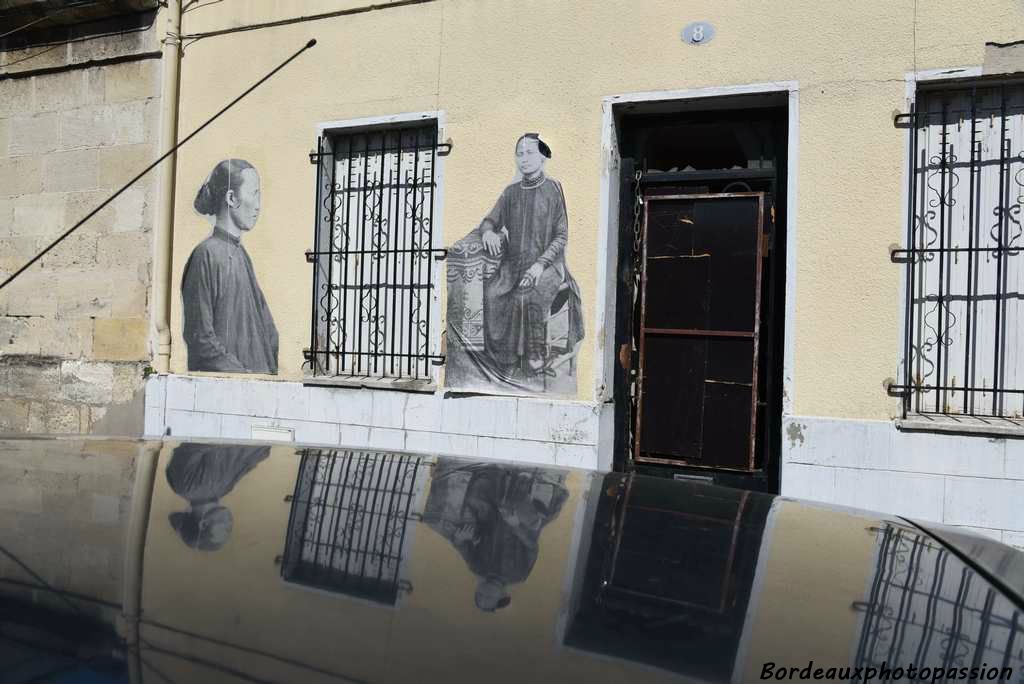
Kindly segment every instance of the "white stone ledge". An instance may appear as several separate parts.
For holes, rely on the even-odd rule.
[[[941,416],[929,416],[921,415],[896,420],[895,425],[898,430],[905,432],[926,432],[986,436],[1000,438],[1024,439],[1024,420],[969,417]]]
[[[518,397],[474,396],[446,397],[439,392],[431,394],[347,387],[310,386],[297,382],[171,375],[166,378],[164,405],[167,409],[267,419],[310,421],[376,428],[397,429],[597,447],[600,431],[600,407],[590,402]]]

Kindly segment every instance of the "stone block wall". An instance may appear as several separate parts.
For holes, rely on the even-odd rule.
[[[0,293],[0,432],[141,434],[143,426],[142,378],[149,361],[152,234],[158,175],[152,171]],[[160,48],[155,24],[145,29],[0,53],[0,72],[12,77],[0,80],[0,277],[6,277],[112,194],[157,156],[161,63],[150,55]],[[129,61],[82,68],[83,61],[124,57]]]

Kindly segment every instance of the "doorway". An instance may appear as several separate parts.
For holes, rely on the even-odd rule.
[[[760,491],[778,491],[781,438],[786,246],[785,232],[788,125],[788,94],[763,94],[615,105],[620,168],[619,229],[615,334],[615,465],[617,469],[708,481]]]

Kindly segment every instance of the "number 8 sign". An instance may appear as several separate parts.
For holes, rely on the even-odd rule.
[[[684,27],[681,33],[681,38],[683,42],[692,45],[700,45],[711,41],[715,34],[715,30],[713,26],[706,22],[693,22]]]

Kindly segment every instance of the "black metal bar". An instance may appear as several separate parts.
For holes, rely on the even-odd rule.
[[[413,331],[415,326],[414,311],[413,290],[409,289],[409,295],[408,328],[407,349],[414,350]],[[416,245],[416,235],[417,225],[416,218],[418,210],[416,206],[416,193],[414,189],[412,197],[411,231],[409,235],[409,244]],[[414,146],[413,179],[415,183],[419,183],[419,171],[420,139],[418,134],[414,133]],[[413,282],[413,271],[416,259],[412,258],[409,264],[409,283]],[[407,371],[408,375],[413,375],[413,359],[409,357]]]
[[[1007,158],[1006,119],[1006,103],[1005,86],[1000,86],[1001,114],[999,184],[998,234],[997,247],[999,251],[997,259],[995,318],[995,332],[993,345],[994,357],[993,394],[993,412],[1001,413],[1003,404],[999,395],[1002,347],[1002,316],[1004,305],[1002,301],[1003,291],[1003,269],[1005,254],[1003,250],[1005,243],[1005,229],[1009,203],[1009,178]]]
[[[333,569],[335,556],[341,550],[342,545],[337,543],[340,532],[339,527],[341,523],[341,514],[344,509],[342,502],[344,494],[343,490],[348,481],[352,460],[352,456],[351,452],[344,452],[344,468],[341,475],[335,495],[337,502],[335,524],[333,528],[334,532],[333,547],[328,562],[329,567]],[[331,458],[336,459],[340,457],[336,454],[332,454]],[[326,496],[325,501],[330,501]]]
[[[430,189],[429,212],[427,224],[427,237],[426,246],[431,249],[429,253],[434,254],[433,230],[434,220],[434,199],[436,184],[436,174],[437,154],[431,159],[430,180],[428,185]],[[423,351],[429,353],[430,349],[430,333],[432,305],[433,301],[428,301],[427,317],[425,333],[425,346]],[[433,289],[433,274],[434,264],[427,262],[427,272],[428,298]],[[430,371],[428,359],[424,359],[424,377],[430,377]],[[437,131],[435,127],[431,133],[435,148],[437,141]]]
[[[330,253],[338,256],[365,255],[394,254],[438,254],[447,254],[447,249],[440,248],[427,250],[415,248],[409,249],[359,250],[343,250]],[[328,253],[313,251],[307,251],[306,254],[311,257],[323,255]],[[991,250],[981,250],[984,251],[993,251]]]
[[[394,519],[396,493],[398,489],[399,480],[402,470],[400,465],[404,456],[399,455],[397,465],[393,457],[388,459],[388,466],[393,472],[394,477],[391,483],[385,509],[384,524],[384,530],[381,536],[382,540],[389,540],[393,533],[391,524]],[[390,545],[385,541],[380,544],[379,554],[377,581],[382,582],[386,555],[390,553]],[[396,564],[396,579],[397,577],[397,562]]]
[[[413,495],[415,491],[415,486],[421,459],[415,456],[412,472],[410,479],[410,485],[409,490],[406,495],[406,504],[405,511],[402,517],[403,521],[409,518],[413,499]],[[404,548],[404,543],[407,527],[407,525],[403,524],[399,542],[397,555],[401,556],[402,549]]]
[[[398,228],[398,218],[402,203],[401,197],[396,193],[392,193],[394,200],[395,218],[393,222],[394,230],[395,252],[392,264],[392,282],[397,283],[398,279],[399,260],[399,254],[404,253],[399,251],[400,232]],[[391,331],[390,347],[391,351],[389,372],[393,375],[395,371],[396,331],[399,319],[397,295],[398,291],[396,287],[392,292],[392,304],[391,308],[393,321],[390,327]],[[398,144],[398,149],[395,167],[395,189],[403,188],[401,181],[402,144],[402,133],[400,130],[397,134]],[[390,205],[389,206],[389,220],[391,216]]]
[[[996,595],[994,589],[990,587],[987,591],[984,606],[980,620],[981,624],[976,643],[972,665],[973,671],[980,671],[985,649],[987,645],[989,630],[991,622],[992,609]],[[972,681],[977,681],[977,679],[972,679]]]
[[[334,280],[334,269],[335,255],[334,250],[337,213],[336,200],[336,193],[337,185],[336,170],[337,164],[332,144],[332,154],[330,158],[330,191],[328,196],[329,206],[329,223],[326,233],[328,237],[328,277],[327,282],[328,298],[327,303],[328,321],[331,313],[335,311],[334,288],[332,287]],[[325,341],[329,350],[333,341],[329,325],[326,329]]]
[[[974,170],[977,180],[972,201],[975,207],[974,218],[969,230],[975,246],[981,245],[981,202],[982,170],[980,166],[982,154],[981,140],[971,142],[977,149],[978,168]],[[979,302],[976,298],[968,304],[972,319],[975,323],[972,327],[970,341],[975,350],[979,348],[975,343],[979,326],[976,323],[978,316]],[[963,378],[966,385],[974,387],[977,383],[977,353],[971,353],[970,358],[970,373]],[[981,259],[975,261],[977,267],[969,287],[969,293],[977,294],[979,290],[979,285],[981,270]],[[970,413],[975,413],[976,394],[970,394],[967,409]],[[972,131],[976,134],[977,114],[972,121]],[[972,99],[977,100],[977,92],[972,90]]]
[[[947,119],[948,101],[944,96],[942,100],[942,125],[940,137],[940,165],[939,222],[939,274],[938,281],[939,295],[936,312],[937,316],[936,370],[937,376],[944,384],[945,378],[943,371],[943,352],[947,327],[944,314],[948,311],[945,307],[944,296],[945,282],[944,278],[945,272],[945,246],[947,226],[946,222],[947,206],[951,198],[947,198],[947,168],[949,152],[948,141],[948,123]],[[943,394],[942,390],[937,390],[935,400],[935,413],[941,412]],[[952,180],[949,184],[950,192],[952,191]]]
[[[973,574],[968,567],[964,566],[961,571],[961,576],[958,588],[956,603],[954,607],[952,624],[949,628],[947,646],[943,661],[943,668],[948,670],[956,653],[956,647],[961,639],[961,633],[963,626],[963,613],[962,608],[964,600],[969,594],[969,589]]]
[[[970,147],[969,190],[968,223],[968,240],[967,299],[965,303],[965,320],[966,328],[964,340],[964,383],[966,387],[971,381],[970,377],[972,333],[971,327],[972,321],[972,299],[974,292],[973,283],[974,251],[975,247],[974,238],[974,227],[977,209],[975,202],[976,150],[976,88],[971,89],[971,124]],[[964,391],[964,411],[972,410],[972,395]],[[980,185],[980,177],[977,184]]]
[[[342,316],[337,325],[340,349],[345,352],[349,349],[348,323],[349,317],[348,292],[342,298]],[[340,228],[343,248],[347,251],[350,245],[351,213],[352,198],[346,194],[344,198],[345,204],[345,212],[344,222]],[[352,182],[352,149],[354,137],[348,135],[347,140],[346,165],[346,187],[350,187]],[[343,288],[348,289],[350,268],[350,263],[346,260],[340,264],[343,274]],[[340,357],[340,366],[334,371],[340,374],[346,367],[346,359],[344,353]],[[328,320],[328,327],[333,322]]]
[[[962,391],[991,394],[994,391],[989,387],[975,387],[963,385],[936,385],[932,384],[906,385],[894,384],[889,386],[890,389],[896,391],[930,391],[934,390],[951,391]],[[998,390],[1002,394],[1007,394],[1024,395],[1024,389],[1004,389]]]
[[[904,384],[911,385],[912,363],[913,309],[914,269],[913,258],[906,268],[905,319],[904,323],[906,327],[904,346]],[[917,127],[908,134],[909,158],[911,163],[910,176],[910,189],[907,212],[907,244],[912,251],[916,248],[915,239],[915,220],[914,211],[916,188],[917,165],[916,160],[916,137]],[[904,419],[907,415],[910,398],[906,395],[901,402],[901,408]],[[916,105],[911,105],[912,113]]]
[[[356,457],[359,468],[359,484],[354,487],[345,487],[346,491],[350,491],[350,502],[354,497],[358,506],[359,501],[358,496],[362,489],[365,479],[368,466],[369,455],[365,453],[359,453]],[[350,573],[350,564],[352,557],[351,549],[353,546],[354,530],[352,536],[346,539],[349,550],[345,558],[344,575],[347,577]],[[355,524],[355,517],[347,527],[351,529]]]
[[[425,206],[428,200],[428,188],[432,188],[435,162],[434,155],[429,153],[429,164],[425,164],[424,174],[429,173],[430,182],[422,184],[423,201],[420,207],[420,219],[417,239],[414,244],[418,247],[431,246],[429,240],[429,219],[426,215]],[[419,352],[421,339],[424,343],[423,351],[427,352],[429,345],[428,341],[424,339],[424,331],[428,321],[423,318],[424,306],[421,296],[429,296],[428,292],[419,297],[418,319],[415,331],[416,343],[415,349]],[[414,257],[416,265],[416,280],[419,284],[424,281],[423,267],[426,262],[428,280],[432,264],[420,255]],[[418,363],[416,370],[418,376],[421,372],[424,377],[429,376],[429,369],[427,361],[423,359],[421,371]],[[435,144],[436,128],[430,135],[431,145]],[[429,301],[426,311],[430,311]],[[432,201],[428,202],[432,205]]]
[[[927,151],[923,148],[918,150],[919,144],[918,140],[919,130],[916,126],[913,131],[915,149],[914,166],[915,191],[919,196],[918,213],[912,228],[914,240],[911,244],[916,248],[918,238],[924,246],[926,230],[918,230],[926,227],[927,216],[926,211],[926,198],[924,172],[920,171],[921,191],[918,191],[917,184],[919,169],[918,160],[920,159],[922,168],[927,160]],[[924,318],[924,308],[922,304],[920,320],[915,323],[915,315],[917,311],[916,298],[915,305],[911,308],[910,319],[911,333],[918,342],[916,354],[916,367],[912,368],[912,378],[907,381],[909,385],[916,380],[924,379],[922,373],[923,353],[919,328]],[[922,397],[919,393],[913,396],[914,411],[920,411]],[[917,294],[916,271],[911,270],[911,285],[914,290],[915,298]],[[922,294],[924,289],[924,273],[921,273],[921,287]]]
[[[379,148],[382,153],[387,153],[407,151],[407,148],[402,147],[400,143],[398,146],[392,147],[386,147]],[[436,143],[432,146],[435,151],[441,148],[451,149],[451,143]],[[408,128],[402,128],[398,129],[388,129],[391,130],[406,131],[411,130]],[[311,153],[311,159],[318,155]]]
[[[1015,638],[1019,630],[1018,629],[1019,612],[1015,610],[1012,617],[1011,623],[1009,628],[1010,632],[1007,639],[1007,644],[1005,649],[1002,664],[1002,670],[1008,669],[1015,639]]]
[[[388,238],[383,233],[385,224],[383,214],[383,189],[378,185],[376,189],[376,208],[374,213],[373,236],[372,244],[377,253],[373,256],[376,267],[375,279],[376,283],[381,283],[381,266],[382,259],[380,253],[383,241]],[[381,325],[380,298],[379,294],[375,293],[373,303],[373,342],[371,347],[377,353],[373,359],[374,373],[378,372],[381,353],[380,345],[381,335]],[[386,133],[380,133],[379,166],[379,177],[382,185],[386,164],[384,148],[386,141]],[[387,299],[385,295],[384,300],[386,305]]]
[[[365,259],[357,259],[359,266],[359,277],[360,289],[358,315],[358,324],[367,322],[363,316],[367,316],[366,291],[362,288],[365,284]],[[359,239],[360,249],[364,249],[367,241],[366,230],[366,196],[365,191],[360,195],[359,207],[360,211],[360,222]],[[370,144],[368,136],[364,133],[363,138],[364,145],[362,182],[365,187],[368,182],[368,165]],[[355,371],[362,371],[361,361],[363,348],[363,335],[362,325],[358,325],[359,333],[357,337],[357,347],[360,354],[356,357]]]
[[[920,570],[920,559],[926,545],[922,543],[922,537],[916,534],[913,539],[913,545],[909,560],[909,566],[906,581],[900,594],[900,604],[897,616],[897,628],[890,649],[889,656],[890,662],[897,662],[902,649],[908,625],[912,623],[913,616],[911,612],[913,605],[914,590]]]
[[[411,352],[394,353],[395,358],[411,358],[413,359],[426,358],[434,360],[443,360],[446,356],[439,354],[431,354],[425,355],[421,353]],[[344,354],[348,356],[356,356],[360,355],[369,356],[373,356],[375,352],[329,351],[318,351],[314,353],[318,356],[329,355],[339,355]],[[979,390],[989,392],[991,389]],[[313,352],[308,353],[313,354]]]
[[[338,547],[338,536],[343,528],[342,515],[345,507],[339,502],[345,488],[331,485],[336,482],[335,472],[344,468],[346,464],[344,456],[336,453],[320,451],[318,457],[319,464],[317,470],[318,475],[322,473],[319,496],[314,496],[311,490],[312,503],[320,509],[319,527],[327,534],[316,537],[314,555],[316,565],[313,569],[314,582],[320,585],[328,585],[335,581],[333,565],[332,564],[335,551]],[[321,546],[323,546],[324,560],[320,560]]]
[[[318,263],[311,250],[307,250],[306,255],[307,263],[313,264],[314,269],[313,276],[313,285],[311,295],[310,342],[309,349],[314,353],[318,348],[318,342],[317,338],[318,328],[317,322],[318,316],[318,296],[320,288],[320,279],[321,275]],[[320,224],[322,219],[322,192],[323,188],[322,173],[322,165],[317,164],[314,221],[313,244],[315,249],[320,246],[322,232]],[[318,137],[317,145],[318,151],[322,145],[322,137]],[[316,374],[315,364],[311,364],[312,374]]]
[[[375,467],[377,478],[376,483],[371,491],[370,489],[365,490],[365,498],[370,501],[368,510],[375,513],[378,509],[377,507],[381,481],[384,470],[387,464],[387,457],[382,457],[375,460]],[[364,522],[365,534],[364,550],[362,556],[362,563],[359,573],[362,581],[366,581],[366,565],[370,554],[369,551],[372,547],[373,533],[373,519]],[[380,526],[379,521],[376,528],[379,533]],[[374,516],[379,519],[381,516]]]
[[[889,580],[892,576],[897,554],[890,549],[894,546],[898,547],[902,533],[898,528],[894,531],[887,525],[885,539],[886,545],[883,546],[884,553],[880,553],[880,563],[876,570],[877,576],[884,578],[881,583],[881,588],[876,600],[873,604],[876,608],[876,622],[871,631],[871,641],[867,650],[868,654],[873,654],[876,648],[879,634],[879,623],[884,615],[884,609],[891,584]]]
[[[938,607],[938,589],[942,586],[948,555],[943,549],[936,556],[932,584],[930,590],[927,594],[924,623],[926,627],[923,631],[924,637],[918,644],[915,662],[922,663],[926,662],[925,658],[930,647],[933,631],[930,627],[934,622]]]
[[[368,190],[390,190],[411,189],[417,187],[417,184],[413,183],[406,183],[394,182],[392,183],[386,183],[376,184],[372,186],[359,186],[341,191],[352,194],[358,194]]]

